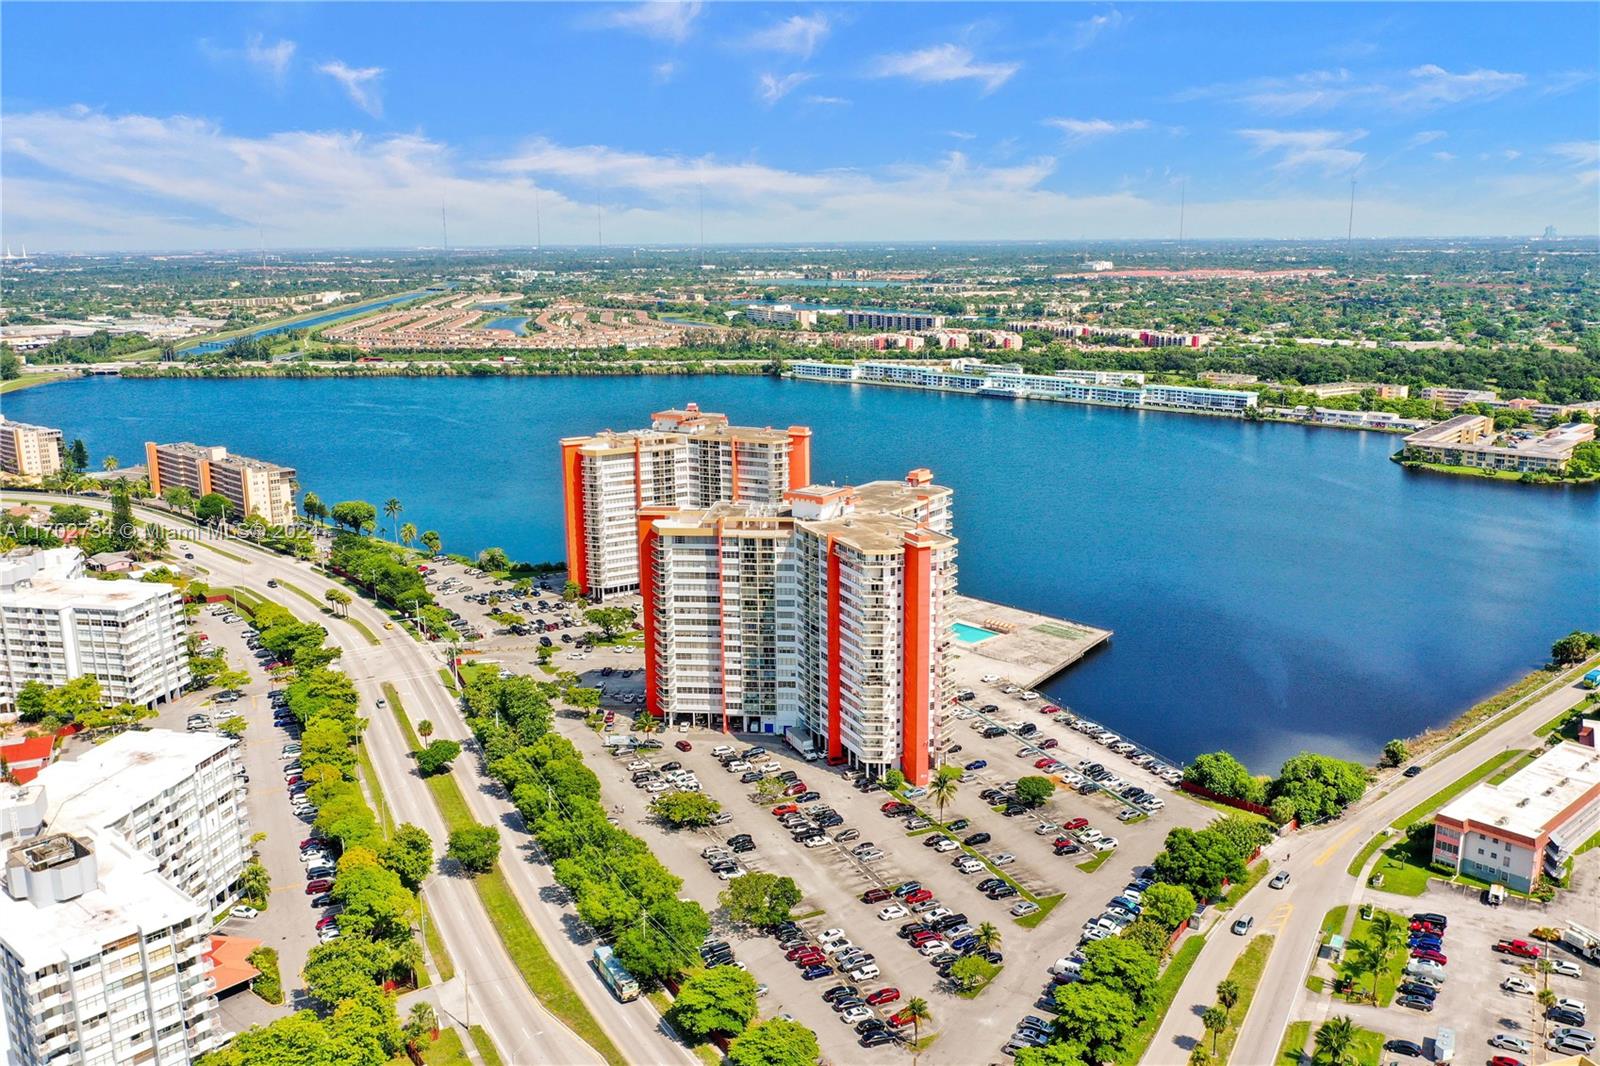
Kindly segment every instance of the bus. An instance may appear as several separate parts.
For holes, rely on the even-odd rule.
[[[594,949],[593,958],[594,966],[602,980],[619,1001],[626,1002],[636,999],[640,993],[638,982],[616,959],[610,947],[603,945]]]

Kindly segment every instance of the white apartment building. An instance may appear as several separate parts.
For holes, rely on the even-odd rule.
[[[946,321],[943,315],[929,312],[864,310],[849,310],[844,313],[847,328],[853,329],[866,327],[875,330],[899,332],[922,332],[940,330]]]
[[[146,442],[147,471],[152,491],[158,495],[173,487],[184,486],[197,498],[214,492],[230,501],[229,519],[242,520],[250,515],[258,515],[272,526],[287,527],[295,522],[295,470],[257,459],[229,454],[223,446],[201,446],[186,442],[164,445]]]
[[[218,735],[153,730],[124,732],[70,760],[56,761],[34,779],[47,793],[46,823],[52,831],[103,831],[115,833],[153,859],[160,874],[210,914],[236,900],[236,884],[250,855],[248,818],[237,743]]]
[[[4,1005],[10,1066],[121,1066],[125,1064],[188,1064],[225,1042],[209,972],[210,923],[207,911],[160,875],[153,861],[113,833],[77,834],[56,833],[12,843],[6,854],[5,891],[0,894],[0,1001]]]
[[[1480,390],[1446,387],[1426,387],[1421,390],[1421,398],[1436,401],[1452,409],[1458,408],[1466,404],[1497,404],[1499,399],[1497,391],[1491,390]]]
[[[83,577],[83,554],[73,547],[40,551],[22,548],[0,559],[0,708],[14,707],[17,692],[30,680],[55,687],[89,673],[98,678],[107,705],[128,702],[150,706],[179,696],[190,679],[181,604],[177,591],[170,585],[129,580],[104,581]]]
[[[63,434],[59,429],[12,421],[0,415],[0,472],[29,477],[44,477],[59,473],[62,468],[62,454]]]
[[[702,412],[691,403],[684,408],[655,412],[650,428],[569,438],[561,440],[568,572],[587,597],[598,599],[639,588],[637,517],[641,509],[656,507],[707,508],[724,501],[776,505],[786,490],[806,483],[810,475],[810,429],[798,426],[780,429],[730,426],[725,415]]]
[[[797,325],[803,328],[816,327],[818,311],[814,309],[796,308],[786,302],[777,304],[749,304],[742,311],[743,316],[754,323],[777,326]]]
[[[639,516],[647,709],[667,721],[735,731],[785,734],[800,748],[878,774],[897,767],[917,784],[928,780],[938,710],[947,700],[948,604],[956,589],[956,540],[951,534],[951,492],[917,469],[903,482],[875,482],[857,487],[808,487],[785,493],[785,507],[727,502],[704,509],[646,509]]]

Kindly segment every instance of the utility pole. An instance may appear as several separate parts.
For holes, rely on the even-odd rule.
[[[1353,221],[1356,187],[1356,180],[1352,178],[1350,184],[1350,194],[1349,211],[1347,223],[1347,259],[1351,255],[1353,244]]]
[[[446,208],[443,202],[441,204],[441,218],[443,249],[446,255],[449,251],[448,232]]]

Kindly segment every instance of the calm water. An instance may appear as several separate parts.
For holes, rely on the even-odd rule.
[[[692,400],[747,424],[813,426],[815,477],[843,482],[895,477],[924,464],[955,490],[963,588],[972,594],[1116,630],[1113,643],[1049,687],[1049,694],[1175,758],[1226,744],[1263,772],[1304,746],[1369,759],[1384,741],[1441,721],[1542,661],[1553,638],[1577,627],[1600,628],[1600,492],[1524,487],[1407,473],[1385,458],[1398,444],[1392,436],[1184,416],[766,379],[654,378],[175,381],[81,380],[5,396],[6,416],[60,427],[86,440],[96,463],[108,452],[138,463],[145,439],[202,441],[296,466],[302,484],[328,500],[399,497],[418,529],[438,528],[453,551],[500,544],[516,559],[557,559],[562,554],[557,437],[642,425],[648,412]]]

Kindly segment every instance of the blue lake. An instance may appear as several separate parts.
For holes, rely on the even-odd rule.
[[[842,482],[896,477],[924,464],[955,490],[962,587],[974,595],[1114,629],[1113,643],[1046,687],[1049,695],[1175,758],[1227,745],[1264,773],[1303,747],[1370,760],[1384,741],[1439,723],[1543,661],[1553,639],[1575,628],[1600,629],[1600,491],[1535,488],[1406,472],[1386,458],[1399,444],[1393,436],[1188,416],[740,377],[163,381],[79,380],[6,395],[5,416],[59,427],[86,440],[96,463],[108,452],[137,463],[145,440],[194,440],[289,464],[323,500],[401,498],[405,521],[440,531],[449,550],[468,551],[497,543],[517,559],[558,559],[562,552],[558,437],[642,425],[648,412],[692,400],[746,424],[814,427],[814,476]]]

